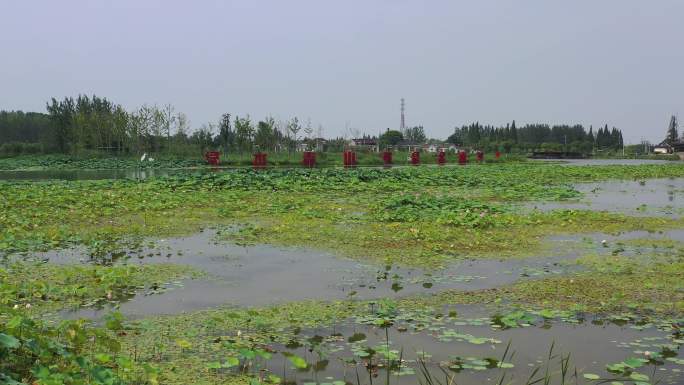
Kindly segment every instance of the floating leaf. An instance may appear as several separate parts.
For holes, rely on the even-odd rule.
[[[290,355],[287,357],[290,361],[296,368],[301,369],[307,368],[308,365],[305,359],[299,356],[295,355]]]
[[[630,378],[636,381],[649,381],[649,377],[646,375],[638,373],[632,373],[630,376]]]
[[[192,344],[188,341],[184,339],[178,339],[177,338],[176,343],[181,349],[188,349],[192,347]]]
[[[14,337],[3,333],[0,333],[0,346],[5,348],[8,349],[14,349],[20,346],[20,341]]]

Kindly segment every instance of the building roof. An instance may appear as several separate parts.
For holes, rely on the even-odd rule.
[[[423,145],[423,143],[420,143],[408,140],[403,140],[396,144],[399,146],[416,146]]]
[[[356,145],[377,145],[377,140],[369,138],[354,138],[350,140]]]

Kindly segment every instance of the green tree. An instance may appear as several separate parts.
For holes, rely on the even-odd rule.
[[[59,152],[65,153],[68,151],[71,140],[71,132],[73,120],[73,116],[75,112],[75,104],[73,98],[66,98],[62,101],[58,101],[53,97],[50,103],[47,104],[47,110],[50,118],[53,123],[54,131],[53,133],[56,146]]]
[[[21,111],[0,111],[0,144],[11,142],[36,143],[44,141],[51,132],[53,125],[48,115],[40,113],[30,112],[25,113]]]
[[[398,145],[397,144],[404,140],[402,133],[396,130],[387,130],[386,132],[379,136],[379,142],[382,147]]]
[[[163,108],[165,128],[167,138],[166,145],[168,153],[171,148],[171,126],[176,123],[175,119],[176,119],[173,106],[170,104],[166,104]]]
[[[457,127],[452,134],[447,138],[446,142],[449,143],[457,145],[463,145],[462,136],[461,138],[461,133]]]
[[[213,136],[214,126],[210,124],[204,124],[196,131],[191,135],[190,140],[193,143],[198,146],[202,154],[207,150],[211,148],[213,144]]]
[[[415,143],[424,143],[427,139],[423,126],[417,126],[406,129],[406,131],[405,138],[409,141]]]
[[[259,121],[257,125],[257,129],[254,138],[254,143],[258,146],[260,150],[268,150],[274,148],[276,140],[275,133],[275,122],[273,118],[269,117],[263,121]]]
[[[307,138],[312,138],[313,130],[314,130],[310,118],[309,119],[308,117],[306,126],[303,129],[305,133]]]
[[[225,112],[222,117],[219,123],[219,131],[218,135],[216,139],[220,147],[223,147],[224,152],[228,153],[231,147],[235,146],[235,133],[231,126],[231,114]]]
[[[298,138],[298,133],[301,129],[302,128],[297,117],[293,117],[287,125],[288,132],[292,134],[294,137],[294,146],[296,149]]]
[[[673,115],[670,120],[670,122],[668,126],[667,137],[666,141],[667,139],[668,144],[672,144],[676,143],[679,137],[678,130],[678,126],[676,116]]]
[[[235,136],[236,144],[240,153],[250,150],[252,146],[252,142],[254,134],[254,130],[249,116],[244,118],[240,118],[236,116],[234,124],[235,128]]]
[[[518,143],[518,134],[515,122],[515,120],[513,120],[511,124],[510,129],[511,138],[514,143]]]

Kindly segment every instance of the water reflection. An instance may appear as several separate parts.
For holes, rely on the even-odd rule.
[[[561,354],[565,357],[570,354],[568,366],[573,373],[576,369],[582,384],[582,373],[598,373],[605,377],[617,378],[625,374],[607,372],[605,366],[644,356],[644,351],[659,352],[670,349],[667,354],[632,371],[646,373],[665,383],[681,383],[682,375],[681,366],[674,361],[663,358],[681,356],[677,337],[652,325],[641,326],[633,322],[618,323],[607,319],[569,319],[565,321],[532,318],[526,327],[501,328],[496,326],[480,307],[459,306],[449,315],[414,313],[398,314],[394,324],[388,327],[379,327],[372,324],[352,320],[326,328],[300,330],[285,344],[271,346],[276,355],[267,364],[268,369],[282,376],[286,383],[296,384],[317,383],[338,381],[355,384],[370,384],[380,381],[395,384],[415,384],[424,379],[423,369],[443,379],[446,369],[457,384],[496,384],[503,375],[514,383],[523,383],[536,368],[548,364],[557,380]],[[287,358],[294,354],[305,359],[306,367],[294,368]],[[512,347],[505,356],[509,340]],[[552,357],[549,361],[549,349],[553,349]],[[387,378],[388,365],[392,374]]]

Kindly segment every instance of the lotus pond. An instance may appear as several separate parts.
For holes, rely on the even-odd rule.
[[[217,173],[183,173],[135,179],[0,181],[0,384],[490,384],[684,384],[684,222],[679,205],[684,169],[681,163],[588,165],[512,162],[461,167],[417,167],[388,169],[234,170]]]

